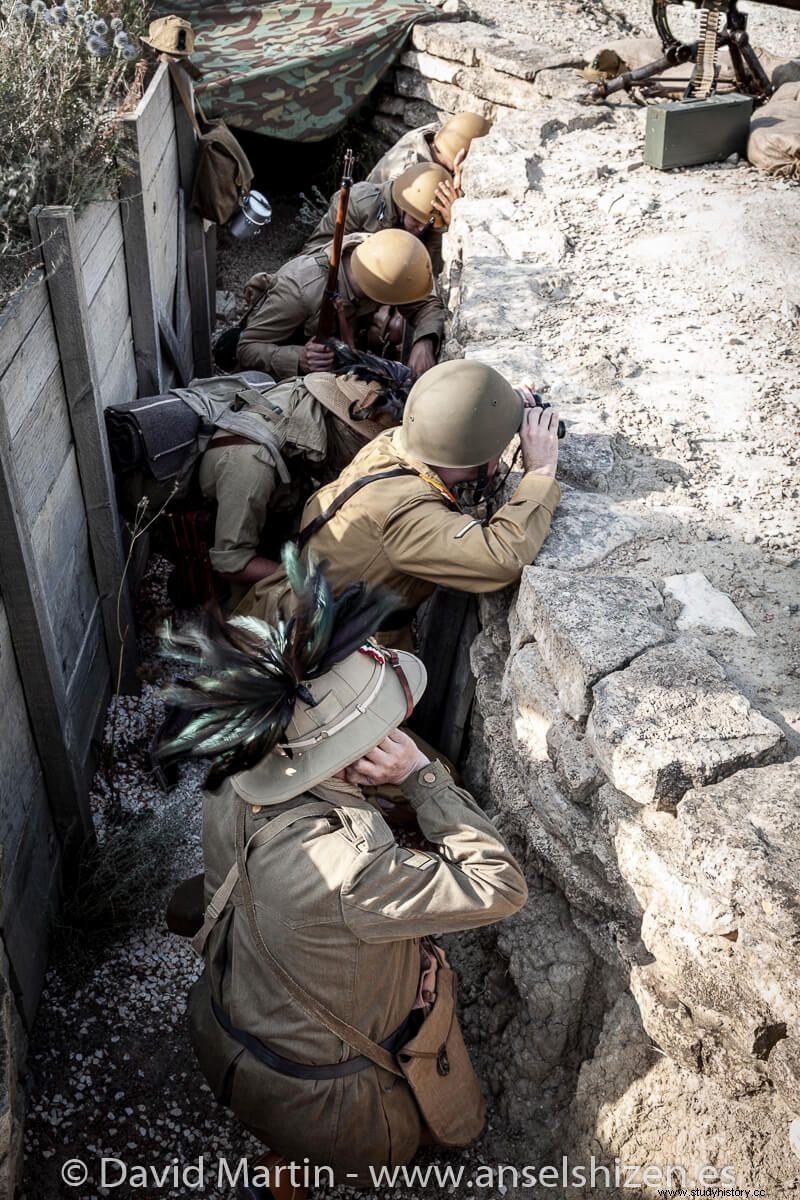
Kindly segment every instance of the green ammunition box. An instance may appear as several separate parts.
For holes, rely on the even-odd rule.
[[[724,160],[734,152],[745,155],[753,103],[752,98],[737,94],[716,95],[704,100],[685,100],[647,108],[644,162],[660,170]]]

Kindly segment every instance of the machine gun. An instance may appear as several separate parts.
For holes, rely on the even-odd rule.
[[[353,182],[354,157],[352,150],[348,149],[344,156],[342,176],[339,194],[336,220],[331,248],[327,281],[318,321],[316,340],[322,342],[336,333],[339,324],[336,303],[338,295],[338,279],[341,261],[342,244],[345,231],[350,192]]]
[[[683,0],[652,0],[652,17],[664,51],[663,57],[651,63],[596,85],[590,95],[592,99],[599,100],[653,77],[670,68],[689,62],[696,64],[684,99],[707,99],[715,90],[719,71],[718,56],[721,48],[728,48],[739,90],[759,101],[767,100],[774,90],[752,47],[747,30],[747,15],[738,10],[738,0],[690,0],[700,12],[698,42],[684,43],[673,33],[669,23],[668,6]],[[800,0],[759,0],[768,5],[800,12]]]

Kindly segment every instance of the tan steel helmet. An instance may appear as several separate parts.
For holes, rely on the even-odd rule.
[[[421,300],[431,293],[433,286],[433,275],[430,256],[419,238],[404,230],[388,229],[373,234],[357,244],[351,253],[350,268],[354,282],[371,299],[381,304],[403,305]]]
[[[412,388],[405,406],[401,430],[395,436],[404,452],[429,465],[453,468],[470,468],[487,463],[500,454],[520,427],[524,408],[522,399],[513,388],[496,370],[477,360],[455,360],[436,365],[422,375]]]
[[[451,117],[443,124],[442,129],[455,130],[471,139],[483,137],[491,130],[492,123],[485,118],[476,113],[470,112],[462,112]]]
[[[433,218],[433,227],[437,229],[443,228],[444,222],[440,214],[432,208],[437,188],[440,183],[451,179],[450,173],[441,165],[430,162],[412,164],[393,180],[391,189],[392,201],[401,211],[410,215],[414,220],[426,224]]]

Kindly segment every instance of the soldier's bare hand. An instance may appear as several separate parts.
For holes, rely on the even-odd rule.
[[[434,211],[440,215],[445,225],[449,226],[452,218],[452,206],[456,199],[460,198],[461,192],[449,178],[438,183],[431,206]]]
[[[414,343],[408,357],[408,366],[414,378],[418,378],[436,364],[436,354],[433,341],[429,338],[422,338]]]
[[[543,409],[526,406],[523,416],[520,433],[524,470],[528,472],[554,477],[558,458],[558,441],[557,434],[559,418],[558,412],[552,408]]]
[[[536,407],[536,394],[537,390],[535,385],[530,383],[516,386],[514,389],[523,401],[525,408]]]
[[[312,338],[306,344],[300,351],[298,361],[299,373],[303,375],[318,371],[330,371],[334,364],[334,353],[321,343]]]
[[[467,154],[467,149],[461,149],[456,156],[454,161],[453,180],[455,189],[458,195],[462,195],[462,180],[463,164]]]
[[[348,783],[360,786],[402,783],[413,773],[431,761],[404,731],[398,728],[392,731],[375,747],[347,768],[344,775]]]

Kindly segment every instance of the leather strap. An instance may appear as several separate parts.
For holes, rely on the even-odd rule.
[[[213,437],[209,444],[209,449],[223,448],[231,446],[248,445],[255,445],[259,444],[244,436],[238,435],[226,435],[219,437]]]
[[[296,535],[295,542],[298,550],[302,551],[312,536],[327,524],[349,499],[370,483],[381,480],[413,475],[423,480],[440,492],[451,505],[458,507],[456,499],[448,490],[431,478],[412,468],[399,467],[391,470],[361,477],[346,487],[336,498],[331,505],[316,517]]]
[[[192,940],[192,946],[198,955],[202,956],[208,938],[223,911],[227,905],[239,878],[239,863],[237,858],[224,880],[205,909],[203,925]],[[296,821],[308,816],[321,816],[329,812],[331,804],[316,801],[291,810],[273,818],[252,835],[245,848],[245,857],[250,849],[265,845]],[[241,816],[245,815],[245,804],[241,803]]]
[[[407,721],[410,717],[414,709],[415,704],[413,695],[405,673],[401,665],[398,654],[392,649],[387,647],[383,647],[382,651],[390,664],[402,688],[406,701],[407,707],[405,716],[402,721]]]
[[[237,860],[246,916],[255,946],[285,989],[307,1016],[323,1025],[326,1029],[360,1055],[364,1055],[378,1066],[395,1075],[405,1078],[392,1055],[377,1043],[341,1019],[298,984],[273,955],[263,938],[258,923],[252,890],[246,868],[246,855],[252,841],[246,842],[244,838],[246,815],[246,809],[242,803],[237,820]]]

